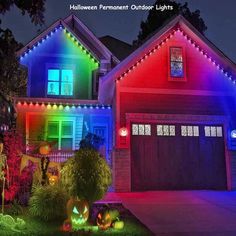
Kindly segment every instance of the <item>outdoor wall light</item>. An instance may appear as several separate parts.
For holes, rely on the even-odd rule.
[[[123,127],[119,129],[119,135],[122,137],[126,137],[128,134],[128,129],[125,127]]]
[[[235,139],[236,137],[236,130],[232,130],[231,133],[231,138]]]

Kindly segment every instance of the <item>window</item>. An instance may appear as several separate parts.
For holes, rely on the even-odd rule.
[[[182,78],[184,77],[184,73],[183,56],[183,49],[180,47],[171,47],[170,50],[170,77],[178,78]]]
[[[157,125],[157,136],[175,136],[175,126],[173,125]]]
[[[221,126],[205,126],[204,128],[205,132],[205,136],[208,137],[223,137],[223,133],[222,128]]]
[[[132,135],[144,135],[148,136],[151,135],[151,125],[147,124],[132,124]]]
[[[48,95],[57,96],[72,96],[73,94],[73,71],[69,69],[48,69],[48,78],[47,93]]]
[[[56,150],[72,150],[73,148],[73,126],[73,121],[48,121],[47,126],[47,140],[50,141],[55,142],[55,145],[52,147]]]
[[[181,126],[181,136],[193,136],[198,137],[199,135],[199,127],[197,126]]]

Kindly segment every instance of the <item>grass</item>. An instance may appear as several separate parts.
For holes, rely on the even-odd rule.
[[[21,236],[25,235],[30,236],[70,236],[93,235],[98,236],[103,235],[132,236],[145,236],[145,235],[149,236],[154,235],[140,222],[126,209],[120,204],[115,206],[119,209],[122,219],[125,223],[123,230],[119,230],[112,228],[107,229],[109,230],[103,231],[97,228],[95,223],[91,224],[95,226],[84,226],[83,228],[85,231],[66,233],[59,230],[64,220],[52,222],[45,222],[38,220],[40,219],[32,218],[30,215],[27,208],[24,208],[22,215],[16,216],[23,219],[24,219],[26,223],[26,230],[19,232],[15,232],[9,229],[0,228],[0,236]],[[96,206],[92,208],[96,208],[95,213],[96,215],[96,210],[100,209]],[[88,230],[92,228],[92,229],[89,233]]]

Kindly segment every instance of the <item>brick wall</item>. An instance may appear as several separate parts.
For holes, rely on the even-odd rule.
[[[131,190],[131,170],[130,155],[130,151],[127,149],[115,149],[117,150],[113,150],[113,180],[114,188],[116,192],[130,192]]]

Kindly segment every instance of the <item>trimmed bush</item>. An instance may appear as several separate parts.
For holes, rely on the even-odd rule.
[[[90,204],[97,200],[101,199],[107,191],[112,182],[111,172],[110,168],[106,162],[104,158],[102,158],[98,152],[92,149],[85,149],[84,148],[76,152],[75,156],[67,160],[64,166],[61,171],[61,176],[62,184],[66,190],[71,196],[76,197],[87,200]]]
[[[45,185],[47,186],[38,186],[33,189],[32,195],[29,201],[29,211],[31,215],[40,218],[40,219],[45,221],[49,221],[57,219],[63,219],[66,215],[66,203],[68,199],[68,197],[65,191],[58,185],[53,186],[49,185]]]

